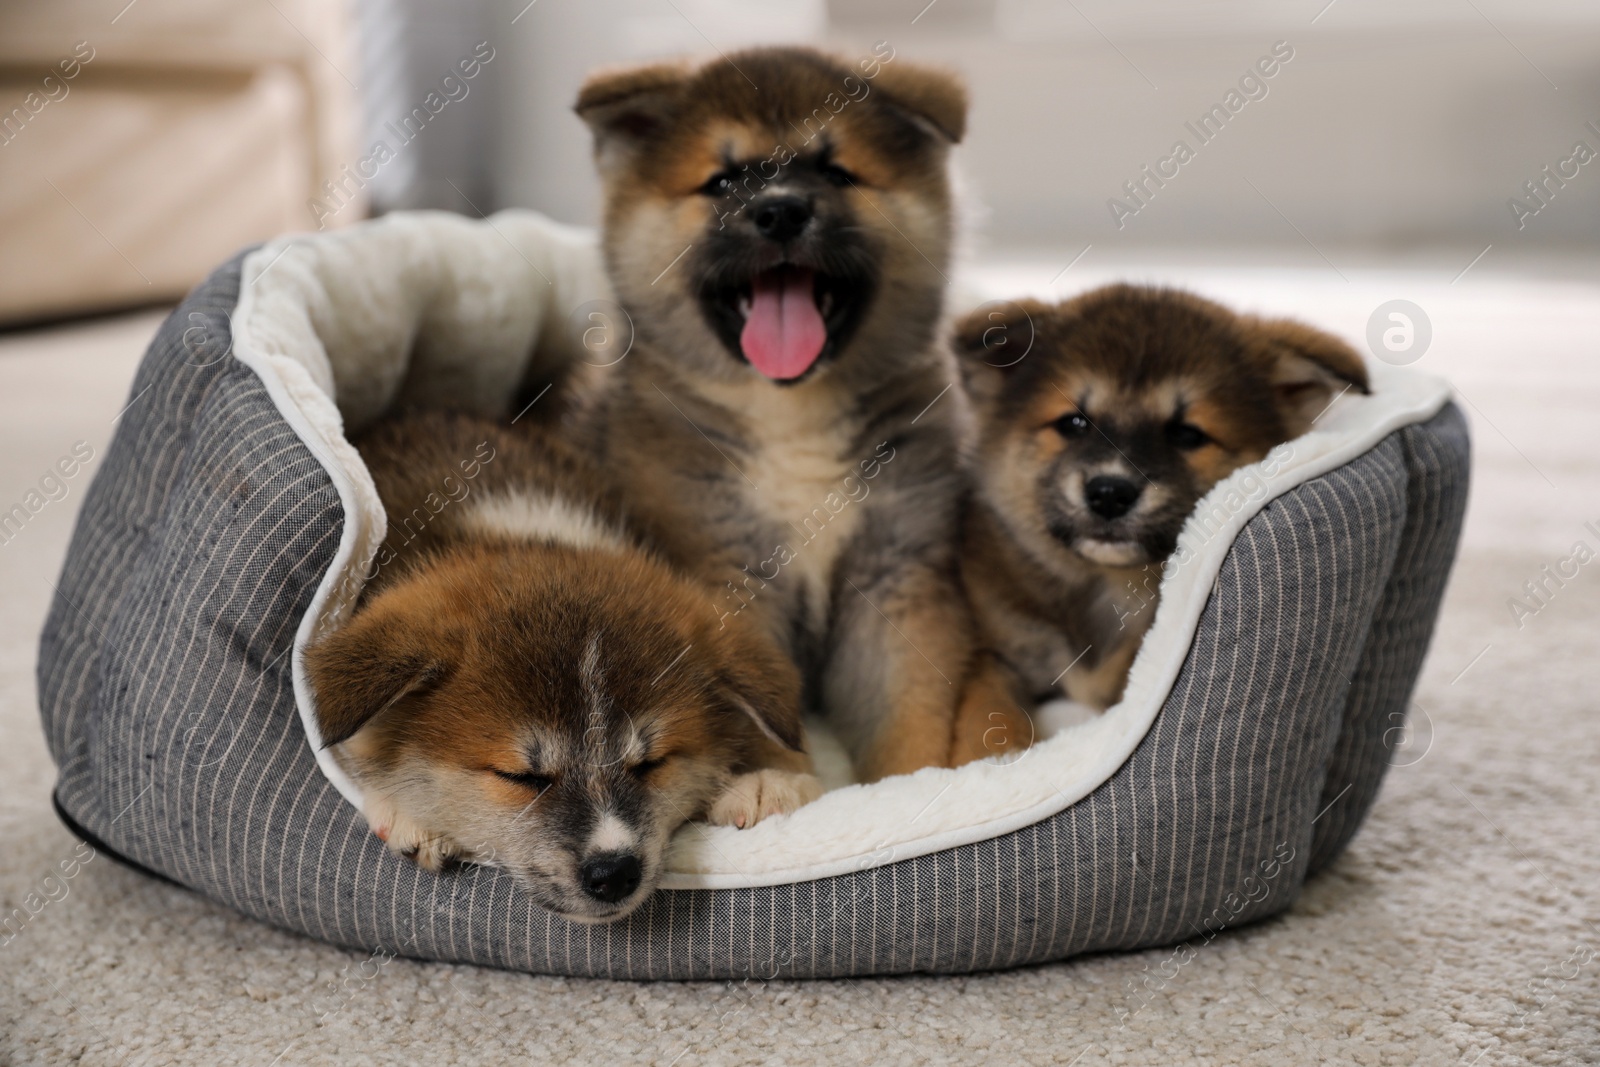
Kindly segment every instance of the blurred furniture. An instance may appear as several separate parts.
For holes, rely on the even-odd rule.
[[[49,0],[11,0],[0,8],[0,241],[0,323],[15,323],[177,299],[238,247],[283,231],[317,226],[310,202],[355,159],[355,63],[347,57],[342,4],[309,0],[132,0]],[[364,214],[359,201],[326,220],[328,225],[353,221]],[[64,78],[61,62],[79,62],[76,77]],[[349,199],[360,201],[362,191],[347,180]]]

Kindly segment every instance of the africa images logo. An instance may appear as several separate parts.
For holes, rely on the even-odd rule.
[[[1395,299],[1386,302],[1375,309],[1369,317],[1366,329],[1366,338],[1369,349],[1376,358],[1386,363],[1399,366],[1414,363],[1424,355],[1431,343],[1432,335],[1431,321],[1421,307],[1409,300]]]

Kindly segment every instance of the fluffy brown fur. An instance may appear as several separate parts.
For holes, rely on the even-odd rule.
[[[635,517],[668,557],[718,590],[723,621],[756,619],[801,665],[809,704],[820,707],[843,738],[863,781],[948,762],[954,710],[970,647],[954,558],[966,410],[951,359],[937,338],[952,235],[947,149],[963,134],[966,100],[955,80],[882,53],[852,65],[802,48],[746,51],[696,67],[668,64],[596,75],[584,86],[575,107],[594,132],[596,160],[605,185],[604,250],[612,282],[637,331],[634,349],[621,364],[599,436]],[[763,279],[796,279],[807,295],[806,319],[825,325],[816,359],[781,373],[753,358],[747,338]]]
[[[1337,338],[1294,321],[1240,316],[1213,302],[1183,292],[1116,285],[1053,306],[1028,300],[974,313],[957,330],[957,344],[980,424],[975,490],[964,524],[963,578],[981,634],[982,651],[975,659],[956,729],[956,763],[1023,747],[1034,737],[1028,712],[1038,700],[1063,695],[1098,711],[1119,700],[1133,656],[1152,617],[1160,570],[1196,502],[1219,480],[1305,431],[1334,398],[1346,390],[1367,391],[1366,371],[1357,353]]]
[[[704,588],[675,574],[634,543],[598,474],[544,431],[525,433],[464,416],[434,413],[389,420],[356,442],[375,479],[389,518],[389,531],[351,621],[307,650],[320,731],[363,787],[367,820],[392,849],[435,869],[453,857],[505,867],[545,906],[576,919],[616,919],[645,899],[659,878],[663,845],[675,828],[694,817],[744,826],[819,795],[801,744],[798,677],[787,659],[756,627],[719,627]]]

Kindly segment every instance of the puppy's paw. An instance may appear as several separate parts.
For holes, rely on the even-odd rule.
[[[392,842],[390,848],[403,856],[412,860],[425,869],[434,872],[441,871],[459,857],[460,853],[454,844],[445,836],[419,830],[416,836],[412,838],[407,848],[397,848]]]
[[[1041,738],[1046,738],[1062,731],[1099,719],[1103,713],[1100,709],[1069,699],[1058,698],[1047,701],[1039,706],[1034,715],[1034,721]]]
[[[821,796],[823,791],[820,781],[812,774],[770,769],[765,769],[736,777],[712,806],[708,819],[713,824],[747,828],[769,816],[789,813]]]
[[[427,870],[439,871],[457,855],[458,851],[446,836],[431,832],[399,810],[392,802],[384,798],[369,799],[365,813],[372,831],[395,854],[414,861]]]

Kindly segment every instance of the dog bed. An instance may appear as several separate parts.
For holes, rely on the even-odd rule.
[[[434,875],[388,853],[357,812],[358,790],[319,742],[300,658],[307,640],[347,612],[360,561],[383,538],[384,520],[371,480],[345,436],[398,403],[444,403],[509,417],[537,399],[550,368],[593,357],[585,330],[627,328],[607,293],[592,236],[519,211],[476,222],[433,213],[399,214],[333,234],[283,237],[224,264],[173,313],[151,345],[79,518],[41,645],[38,673],[44,726],[60,772],[55,804],[69,826],[127,861],[268,922],[344,946],[547,973],[685,979],[972,971],[1198,938],[1281,911],[1355,834],[1391,762],[1454,553],[1467,492],[1468,432],[1444,382],[1410,369],[1373,364],[1373,395],[1339,399],[1309,433],[1215,487],[1188,524],[1122,702],[1103,716],[1063,730],[1015,758],[834,789],[800,812],[744,831],[691,824],[673,840],[664,888],[625,921],[575,925],[535,906],[501,870],[471,866]]]

